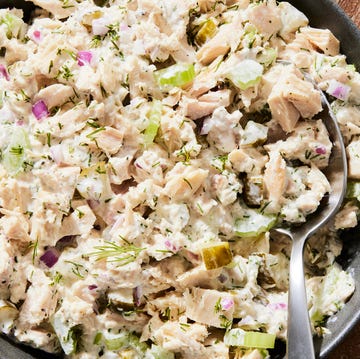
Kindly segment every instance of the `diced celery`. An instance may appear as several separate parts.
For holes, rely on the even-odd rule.
[[[108,174],[107,173],[107,165],[103,162],[99,162],[99,163],[90,167],[83,169],[78,178],[77,186],[76,187],[78,191],[84,199],[95,200],[109,200],[112,196],[112,192]]]
[[[62,313],[56,312],[52,319],[52,325],[59,340],[61,346],[65,354],[69,355],[75,352],[78,346],[79,339],[81,334],[81,326],[77,325],[70,326],[67,320],[63,317]]]
[[[269,351],[265,349],[241,348],[239,347],[235,349],[235,358],[252,359],[268,359],[270,358]]]
[[[178,63],[163,69],[154,72],[155,78],[159,86],[162,90],[166,90],[170,89],[174,87],[181,87],[191,83],[195,76],[195,70],[193,64],[183,63]]]
[[[277,50],[274,48],[265,48],[262,52],[258,54],[257,59],[258,62],[264,66],[267,67],[274,63],[277,57]]]
[[[127,353],[132,352],[137,355],[142,357],[148,348],[147,344],[143,342],[140,342],[139,338],[134,334],[130,333],[126,331],[123,331],[118,334],[109,336],[107,332],[104,342],[107,349],[111,351],[116,351],[125,354],[121,357],[125,358]]]
[[[195,37],[195,39],[196,43],[200,46],[214,36],[217,31],[217,27],[213,20],[209,19],[203,23]]]
[[[254,348],[274,348],[276,336],[275,334],[264,333],[260,332],[248,331],[238,328],[234,328],[225,333],[224,340],[225,345],[230,346],[234,346]]]
[[[124,334],[115,338],[107,339],[105,339],[105,344],[107,349],[113,351],[119,350],[127,345],[127,336]]]
[[[7,334],[8,334],[13,326],[14,322],[14,321],[18,316],[18,309],[12,304],[4,300],[0,299],[0,332]]]
[[[264,214],[257,210],[253,209],[247,209],[243,217],[239,218],[235,221],[235,232],[238,236],[243,237],[255,237],[271,229],[275,224],[277,220],[277,216],[272,214]]]
[[[263,66],[256,61],[249,59],[245,59],[239,63],[228,72],[225,76],[228,79],[237,87],[242,90],[245,90],[255,85],[260,82],[263,72]]]
[[[268,129],[268,127],[253,121],[248,121],[242,135],[241,141],[241,145],[255,145],[260,144],[266,141],[267,137]]]
[[[24,128],[18,127],[14,127],[11,135],[9,144],[4,151],[2,161],[4,167],[11,175],[15,175],[23,170],[23,166],[26,158],[26,154],[25,151],[30,148],[30,143],[29,138],[27,133]]]
[[[172,352],[170,352],[163,348],[159,346],[153,344],[150,349],[146,352],[145,359],[174,359],[175,357],[174,353]]]
[[[353,181],[349,181],[347,185],[346,198],[354,198],[360,201],[360,182]]]
[[[152,107],[148,114],[149,122],[144,132],[144,144],[146,147],[152,144],[157,134],[160,125],[162,110],[162,105],[160,101],[156,100],[154,100],[152,104]]]
[[[229,264],[232,260],[232,254],[230,250],[229,243],[227,242],[222,242],[214,245],[202,248],[201,252],[205,266],[207,270],[215,269]]]
[[[6,26],[7,32],[6,30],[6,35],[8,39],[14,38],[18,38],[23,36],[23,31],[25,24],[22,19],[15,15],[11,13],[6,13],[5,16],[0,19],[0,25],[4,24]]]

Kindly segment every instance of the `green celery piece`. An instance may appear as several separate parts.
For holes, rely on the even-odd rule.
[[[105,339],[105,345],[108,350],[112,351],[119,350],[127,345],[127,336],[125,335],[123,335],[118,337],[109,339]]]
[[[162,110],[162,105],[161,101],[155,100],[154,100],[150,111],[148,116],[149,118],[149,123],[147,127],[144,132],[144,143],[145,147],[147,147],[152,144],[157,134],[160,125]]]
[[[65,354],[69,355],[75,352],[78,346],[78,342],[80,335],[81,330],[79,325],[71,326],[70,327],[66,320],[61,313],[58,312],[53,315],[52,321],[52,325],[59,340],[61,346]]]
[[[354,198],[360,201],[360,182],[354,181],[349,181],[347,185],[346,198],[350,198],[348,199]]]
[[[174,87],[181,87],[191,83],[195,76],[195,70],[193,64],[183,63],[178,63],[163,69],[154,72],[155,79],[162,90],[166,90],[170,89]]]
[[[257,56],[257,60],[258,62],[266,67],[271,66],[269,65],[273,64],[277,57],[277,50],[274,48],[268,47],[270,48],[266,48]]]
[[[115,351],[132,348],[133,349],[140,355],[142,355],[148,348],[147,344],[143,342],[140,342],[139,338],[134,334],[127,332],[121,332],[123,333],[119,333],[117,336],[110,338],[105,338],[105,345],[107,349],[111,351]]]
[[[7,13],[4,17],[0,19],[0,25],[3,24],[7,27],[7,30],[6,35],[8,39],[14,38],[18,38],[21,34],[21,31],[24,25],[24,23],[22,19],[11,13]]]
[[[251,209],[247,209],[245,215],[241,218],[240,218],[235,221],[235,232],[238,236],[243,237],[255,237],[269,230],[275,225],[277,220],[277,216],[273,214],[264,214],[259,211]]]
[[[242,90],[245,90],[255,85],[260,82],[263,72],[263,66],[256,61],[249,59],[245,59],[239,63],[224,76],[231,81],[235,86]]]
[[[230,346],[235,346],[253,348],[268,349],[274,348],[275,344],[276,335],[274,334],[250,331],[246,331],[242,329],[238,328],[234,328],[225,333],[224,340],[225,345]]]
[[[4,168],[12,175],[16,175],[18,173],[23,170],[23,165],[25,161],[26,157],[25,151],[30,148],[30,143],[28,133],[23,128],[19,127],[14,127],[13,131],[11,135],[9,144],[4,151],[2,160]]]
[[[175,359],[175,356],[173,352],[170,352],[163,348],[159,346],[153,344],[149,350],[147,351],[146,356],[147,359]]]

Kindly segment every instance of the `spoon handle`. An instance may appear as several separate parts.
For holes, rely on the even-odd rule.
[[[303,256],[304,246],[304,241],[299,238],[293,238],[292,250],[291,253],[289,277],[289,292],[288,315],[287,348],[287,359],[311,359],[315,358],[313,340],[308,312],[304,274]]]

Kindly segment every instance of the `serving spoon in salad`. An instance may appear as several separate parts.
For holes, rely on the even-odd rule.
[[[303,224],[299,226],[293,226],[289,228],[278,228],[274,229],[276,232],[284,234],[291,238],[292,242],[289,275],[288,319],[286,358],[290,359],[297,359],[302,358],[310,359],[315,358],[314,347],[307,302],[304,272],[304,249],[307,239],[328,221],[337,211],[341,205],[346,191],[347,175],[347,164],[345,148],[341,133],[334,114],[324,93],[320,90],[321,94],[322,104],[323,109],[318,115],[323,121],[329,133],[333,146],[328,166],[324,171],[331,187],[331,191],[321,202],[319,207],[316,212],[307,217],[307,221]],[[307,74],[304,74],[305,78],[317,86]]]

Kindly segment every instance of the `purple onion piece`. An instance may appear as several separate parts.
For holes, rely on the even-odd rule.
[[[8,81],[10,81],[10,77],[7,71],[7,70],[4,65],[0,64],[0,73],[2,76],[3,77]]]
[[[136,307],[137,305],[137,307],[141,305],[142,289],[140,286],[136,286],[138,287],[133,288],[133,300]]]
[[[98,288],[98,286],[94,284],[90,285],[88,287],[89,290],[94,290]]]
[[[44,252],[44,253],[40,258],[41,263],[42,262],[49,268],[53,267],[57,262],[60,254],[56,248],[52,247],[48,249]]]
[[[272,310],[287,310],[287,304],[285,303],[280,302],[278,303],[270,303],[266,306]]]
[[[233,299],[229,298],[222,298],[220,303],[222,308],[222,309],[226,311],[231,309],[232,307],[233,309],[234,303]]]
[[[325,147],[323,146],[318,146],[317,148],[316,146],[315,152],[318,154],[323,154],[323,155],[327,153],[325,152],[327,152]]]
[[[92,52],[88,51],[79,51],[77,54],[77,62],[79,66],[83,66],[87,64],[90,64],[93,57],[93,56]]]
[[[32,112],[36,118],[38,120],[39,120],[48,116],[49,114],[49,112],[46,103],[42,100],[38,100],[32,107]]]

